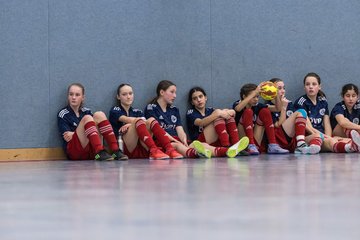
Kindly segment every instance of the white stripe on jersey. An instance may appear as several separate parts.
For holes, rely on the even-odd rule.
[[[303,105],[306,100],[306,99],[307,98],[301,97],[298,102],[299,105]]]
[[[58,116],[61,118],[65,117],[63,116],[65,115],[70,112],[66,109],[63,109],[63,110],[59,112]]]
[[[357,103],[354,107],[354,109],[360,109],[360,103]]]

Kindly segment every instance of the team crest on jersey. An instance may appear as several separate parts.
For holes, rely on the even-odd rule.
[[[320,115],[324,116],[325,114],[325,109],[323,107],[322,110],[321,108],[319,112],[320,114]]]
[[[202,126],[200,127],[199,128],[199,133],[202,133],[204,129],[204,127]]]
[[[359,118],[354,118],[353,121],[353,123],[358,124],[359,124]]]
[[[173,115],[171,115],[171,121],[174,123],[176,123],[177,119],[177,117]]]
[[[292,113],[293,115],[293,111],[292,110],[288,110],[286,113],[286,115],[289,117]]]

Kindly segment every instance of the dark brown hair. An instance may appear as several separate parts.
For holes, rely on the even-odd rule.
[[[321,85],[321,79],[319,75],[313,72],[309,72],[311,73],[306,74],[306,77],[305,75],[303,82],[305,86],[306,78],[309,77],[314,77],[316,78],[319,85]],[[319,90],[318,95],[318,96],[325,97],[326,97],[325,93],[323,91]]]
[[[163,80],[159,82],[157,86],[156,91],[157,96],[152,99],[149,103],[152,104],[156,104],[158,99],[160,96],[160,94],[161,90],[166,91],[169,87],[174,86],[176,86],[172,81],[168,80]]]

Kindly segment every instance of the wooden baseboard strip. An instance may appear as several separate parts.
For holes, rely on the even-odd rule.
[[[0,149],[0,162],[3,161],[21,161],[42,160],[62,160],[66,159],[66,156],[62,148],[27,148],[23,149]]]

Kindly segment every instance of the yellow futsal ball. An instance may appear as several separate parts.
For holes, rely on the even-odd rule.
[[[276,84],[269,81],[267,81],[261,86],[261,90],[260,95],[264,100],[272,100],[277,96],[277,92],[278,90]]]

